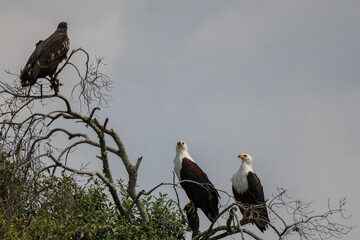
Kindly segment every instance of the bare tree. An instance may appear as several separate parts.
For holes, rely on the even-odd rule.
[[[130,159],[119,135],[110,127],[111,123],[108,118],[98,120],[97,113],[101,107],[106,105],[111,98],[109,92],[111,88],[111,80],[99,70],[103,64],[103,58],[97,58],[94,64],[90,64],[89,55],[85,50],[80,48],[72,51],[66,61],[55,74],[56,78],[65,68],[74,70],[77,76],[70,94],[70,99],[61,94],[52,93],[51,84],[46,79],[37,83],[29,89],[20,88],[17,74],[14,83],[0,82],[0,98],[4,101],[0,102],[0,150],[14,165],[13,171],[22,173],[13,178],[15,183],[20,178],[35,183],[38,176],[46,173],[54,177],[58,169],[86,177],[90,179],[97,177],[105,184],[120,215],[132,223],[135,206],[143,222],[149,222],[149,214],[141,196],[150,194],[159,187],[166,185],[172,186],[178,199],[174,201],[180,208],[177,190],[180,182],[161,183],[149,191],[137,191],[138,170],[142,160],[141,156],[135,161]],[[280,190],[271,200],[266,202],[271,220],[270,227],[274,232],[278,239],[286,239],[296,235],[303,239],[324,239],[344,236],[353,228],[331,220],[333,216],[339,216],[345,219],[344,210],[345,199],[341,200],[338,207],[333,208],[329,203],[327,212],[317,214],[310,209],[310,204],[289,198],[285,190]],[[229,198],[228,204],[222,207],[221,212],[217,219],[204,231],[199,231],[199,219],[196,212],[187,216],[188,224],[193,232],[192,239],[196,240],[213,239],[221,239],[234,234],[239,234],[243,240],[246,236],[257,240],[263,238],[246,228],[247,222],[240,222],[237,209],[240,205],[231,195],[223,191],[219,190]],[[109,161],[114,158],[123,164],[127,174],[127,181],[126,190],[132,200],[132,204],[124,205],[121,200],[118,187],[113,177]],[[76,150],[90,148],[96,149],[98,153],[96,157],[102,164],[101,171],[89,170],[87,166],[73,167],[73,155]],[[75,55],[84,56],[84,67],[72,62]],[[7,193],[10,198],[13,185],[8,184]],[[79,110],[75,110],[77,105]]]
[[[3,101],[0,105],[1,133],[2,151],[6,151],[18,168],[32,168],[35,176],[45,171],[51,171],[54,175],[56,169],[60,168],[73,173],[92,177],[97,176],[105,183],[120,214],[131,222],[131,213],[133,204],[129,209],[122,205],[115,182],[110,169],[108,153],[120,159],[126,170],[128,175],[127,191],[132,199],[136,199],[135,203],[143,220],[148,223],[149,217],[141,198],[137,197],[136,182],[137,184],[138,169],[142,160],[141,156],[134,163],[129,158],[121,138],[113,129],[107,127],[109,121],[107,117],[102,124],[95,116],[96,111],[100,110],[99,106],[106,104],[110,96],[108,92],[111,82],[107,76],[98,70],[103,63],[103,58],[97,58],[94,65],[89,64],[89,56],[87,52],[80,48],[72,51],[64,65],[56,72],[55,77],[67,66],[73,66],[78,76],[78,82],[71,91],[71,101],[79,100],[79,106],[88,108],[86,114],[75,111],[70,100],[64,96],[56,93],[52,94],[49,85],[46,81],[37,84],[29,90],[20,87],[16,78],[13,84],[0,83],[0,94]],[[102,171],[88,171],[82,168],[78,169],[70,167],[68,160],[70,153],[84,144],[99,149],[98,159],[102,161]],[[84,53],[86,58],[83,73],[71,60],[75,53]],[[81,127],[85,127],[87,131],[79,132],[75,130],[79,128],[67,127],[69,123]],[[46,110],[49,104],[55,105],[55,109]],[[67,143],[61,147],[55,143]],[[46,159],[53,163],[45,165]]]

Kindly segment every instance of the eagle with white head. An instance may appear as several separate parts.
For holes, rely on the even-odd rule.
[[[211,183],[206,174],[194,161],[188,152],[188,146],[182,141],[178,141],[176,148],[176,155],[173,161],[174,163],[174,170],[179,180],[180,180],[180,184],[185,191],[190,201],[186,206],[189,208],[188,213],[192,211],[195,212],[197,208],[200,208],[211,222],[213,222],[219,214],[218,204],[219,202],[219,195],[213,184]]]
[[[260,180],[257,176],[253,171],[252,164],[252,157],[248,154],[244,153],[239,155],[239,158],[243,161],[238,171],[233,175],[232,179],[232,188],[235,199],[241,203],[240,210],[243,215],[243,219],[241,221],[242,224],[250,222],[254,224],[258,227],[260,231],[264,232],[267,228],[267,224],[270,222],[268,216],[264,198],[263,186],[261,184]]]

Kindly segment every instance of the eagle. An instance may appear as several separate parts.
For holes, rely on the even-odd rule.
[[[22,87],[31,86],[35,84],[38,78],[45,78],[46,76],[50,76],[52,84],[52,87],[57,87],[54,84],[54,80],[57,84],[58,80],[53,78],[59,64],[59,63],[67,57],[66,55],[69,49],[70,45],[69,39],[67,33],[67,22],[60,22],[55,32],[51,35],[45,40],[41,40],[35,45],[36,47],[34,51],[28,60],[23,70],[22,69],[20,75],[21,83]]]
[[[237,201],[241,203],[240,210],[243,215],[243,220],[242,218],[241,223],[246,223],[250,222],[254,224],[258,227],[260,231],[264,232],[266,230],[269,220],[264,198],[263,186],[261,185],[261,181],[253,171],[252,164],[252,157],[248,154],[244,153],[237,156],[243,161],[238,171],[233,175],[232,179],[232,188],[234,196]]]
[[[176,147],[176,155],[173,161],[174,163],[174,170],[180,182],[180,184],[185,191],[191,202],[186,205],[185,209],[188,209],[187,213],[193,212],[194,214],[199,207],[211,222],[213,222],[219,214],[218,204],[219,202],[219,196],[218,192],[208,178],[205,172],[197,165],[189,154],[187,145],[182,141],[178,141]]]

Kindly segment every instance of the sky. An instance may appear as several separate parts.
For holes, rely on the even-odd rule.
[[[2,30],[0,45],[1,81],[10,82],[14,79],[3,71],[20,72],[34,48],[36,42],[49,36],[61,21],[67,21],[71,49],[84,48],[94,61],[95,56],[106,56],[103,71],[113,81],[112,102],[97,115],[101,119],[110,118],[108,125],[120,135],[133,162],[142,155],[143,161],[139,171],[139,188],[148,190],[161,182],[171,182],[176,142],[182,140],[188,144],[190,154],[206,173],[217,188],[231,193],[231,177],[240,165],[239,154],[245,152],[253,156],[253,167],[263,184],[266,198],[270,198],[281,187],[288,189],[288,194],[306,202],[312,201],[313,207],[320,212],[326,210],[328,199],[335,205],[342,198],[346,197],[346,213],[353,216],[344,224],[354,226],[360,221],[359,161],[360,133],[360,27],[360,2],[328,0],[310,1],[203,1],[167,1],[163,0],[139,1],[5,1],[0,2],[0,26]],[[93,168],[102,166],[94,155],[89,155],[74,152],[74,161],[91,162]],[[59,90],[67,94],[75,75],[67,70],[59,80],[65,85]],[[111,159],[112,168],[115,178],[125,177],[125,171],[119,160]],[[274,236],[270,229],[263,235],[253,226],[248,228],[266,239]],[[344,238],[357,239],[360,233],[357,227]],[[180,192],[182,205],[186,204],[188,200],[184,192]],[[202,215],[202,231],[208,226],[206,218]],[[171,188],[164,187],[159,190],[173,195]]]

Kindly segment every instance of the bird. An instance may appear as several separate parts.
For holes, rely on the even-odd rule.
[[[180,182],[180,184],[185,191],[190,201],[186,206],[185,209],[189,209],[187,213],[196,212],[198,207],[202,210],[208,219],[212,222],[216,219],[219,214],[219,210],[218,206],[220,197],[218,192],[214,186],[210,181],[207,175],[194,161],[188,152],[188,148],[184,141],[178,141],[176,147],[176,155],[173,161],[174,163],[174,170]]]
[[[44,40],[40,40],[36,43],[34,52],[32,53],[25,66],[21,71],[20,74],[21,83],[22,87],[33,86],[39,78],[45,78],[46,76],[50,76],[52,84],[52,87],[56,87],[53,82],[58,83],[58,79],[53,79],[58,66],[61,61],[67,58],[67,53],[70,47],[70,42],[67,33],[67,22],[60,22],[55,32],[46,39]]]
[[[252,166],[252,158],[249,154],[243,153],[238,156],[242,161],[241,165],[237,172],[233,175],[232,179],[232,189],[234,196],[237,201],[241,203],[239,206],[240,210],[243,215],[243,220],[242,218],[241,223],[246,223],[250,222],[256,225],[261,232],[264,232],[270,222],[268,216],[267,210],[264,197],[263,187],[260,180],[254,172]]]

